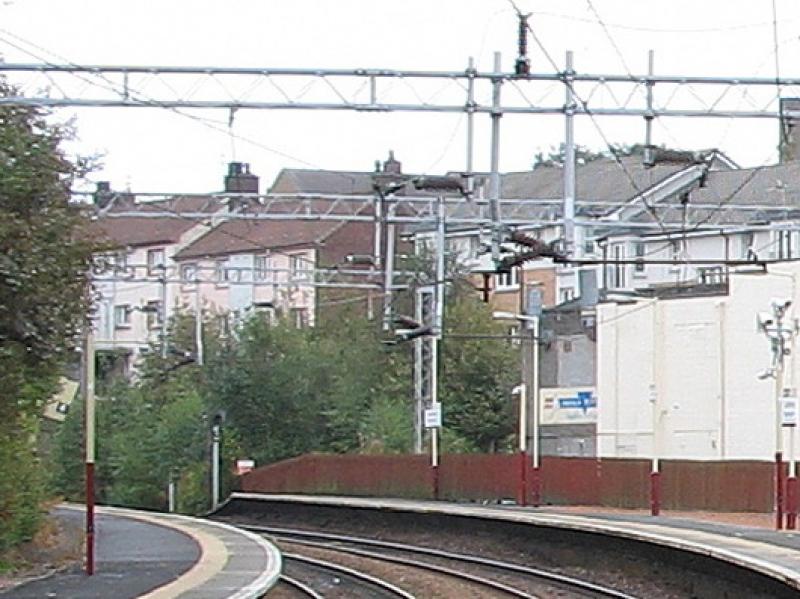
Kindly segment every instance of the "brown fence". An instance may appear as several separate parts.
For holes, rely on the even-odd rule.
[[[515,498],[520,487],[521,472],[519,456],[509,454],[444,454],[436,473],[431,469],[428,456],[418,455],[344,455],[311,454],[258,468],[240,479],[240,489],[251,492],[328,494],[478,501],[493,501]],[[662,509],[771,512],[773,508],[773,463],[751,461],[720,462],[682,460],[661,462]],[[543,503],[560,505],[591,505],[612,507],[647,508],[649,504],[650,482],[650,461],[638,459],[602,459],[545,457],[542,461],[540,476]],[[531,494],[532,471],[526,472],[528,498]]]

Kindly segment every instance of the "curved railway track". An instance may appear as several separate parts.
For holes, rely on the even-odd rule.
[[[282,580],[309,597],[316,598],[325,597],[325,588],[335,586],[339,594],[356,597],[365,596],[369,597],[393,599],[415,599],[412,594],[386,580],[359,570],[328,561],[297,554],[283,552],[282,556],[285,563],[295,570],[297,574],[290,577],[282,577]]]
[[[370,560],[419,571],[424,570],[437,576],[456,580],[460,583],[475,587],[494,596],[505,596],[530,598],[559,596],[568,597],[634,599],[632,595],[586,581],[556,573],[509,562],[410,545],[349,536],[282,528],[248,525],[241,525],[242,528],[272,537],[275,541],[340,554],[344,554],[363,560],[365,564]],[[283,554],[290,559],[296,554]]]

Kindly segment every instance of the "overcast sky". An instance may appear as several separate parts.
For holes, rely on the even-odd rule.
[[[208,0],[0,0],[0,54],[6,62],[40,62],[97,64],[339,68],[361,67],[456,71],[464,69],[471,55],[480,70],[491,70],[494,51],[502,52],[504,70],[511,71],[516,54],[517,22],[510,0],[336,0],[273,0],[212,2]],[[376,114],[329,112],[250,111],[237,113],[230,131],[226,111],[193,111],[205,122],[162,109],[89,109],[59,111],[62,121],[75,115],[78,137],[71,150],[103,154],[104,169],[92,175],[94,180],[110,180],[115,189],[162,192],[219,190],[226,162],[234,159],[250,163],[265,187],[283,167],[367,171],[392,148],[406,172],[431,173],[465,169],[465,119],[462,115]],[[649,48],[655,51],[655,74],[775,77],[773,3],[778,16],[777,35],[780,75],[800,78],[800,2],[793,0],[515,0],[521,11],[533,13],[530,22],[548,53],[562,66],[566,49],[574,51],[577,72],[645,74]],[[654,129],[654,143],[693,149],[719,147],[743,165],[754,166],[775,161],[778,126],[773,120],[730,120],[657,119]],[[558,144],[564,135],[562,116],[507,116],[502,120],[501,170],[529,169],[535,154]],[[642,118],[609,117],[598,120],[603,136],[587,118],[578,119],[575,142],[602,150],[604,140],[631,144],[645,141]],[[477,116],[475,167],[489,169],[488,116]],[[539,48],[530,41],[533,71],[554,72]],[[747,100],[733,93],[728,106],[748,108]],[[563,88],[546,100],[563,101]],[[209,119],[221,130],[209,128]]]

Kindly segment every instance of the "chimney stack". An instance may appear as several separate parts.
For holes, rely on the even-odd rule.
[[[402,174],[401,167],[401,163],[395,159],[394,152],[390,149],[388,159],[384,162],[383,167],[383,172],[387,174],[393,174],[398,175]]]
[[[93,197],[94,204],[97,208],[101,209],[106,207],[113,197],[113,193],[111,190],[111,186],[109,181],[98,181],[96,184],[96,188]]]
[[[259,178],[250,172],[250,166],[248,163],[234,162],[230,162],[228,166],[228,173],[225,177],[224,182],[225,186],[223,191],[231,193],[258,193],[259,189]]]

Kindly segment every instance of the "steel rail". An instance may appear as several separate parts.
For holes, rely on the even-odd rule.
[[[403,589],[384,580],[357,570],[327,561],[300,555],[282,552],[282,557],[284,560],[295,561],[308,564],[338,573],[343,576],[351,577],[363,583],[375,586],[385,592],[404,599],[415,599],[414,595],[409,593]]]
[[[414,553],[473,564],[529,576],[589,593],[595,596],[622,599],[636,599],[629,594],[583,580],[568,576],[517,564],[475,556],[410,545],[406,543],[396,543],[350,536],[262,526],[236,524],[241,528],[278,538],[282,536],[299,538],[309,542],[313,539],[325,540],[331,543],[348,543],[392,550],[401,552]],[[348,548],[334,547],[343,550]]]
[[[304,583],[292,577],[281,575],[279,578],[280,581],[298,590],[312,599],[324,599],[324,596],[318,593],[312,588]]]
[[[534,595],[495,581],[476,575],[451,568],[417,560],[388,555],[384,553],[366,551],[334,544],[304,540],[296,540],[286,537],[275,537],[276,539],[310,547],[325,549],[385,562],[408,566],[450,576],[459,580],[463,580],[517,597],[525,599],[536,599]]]

